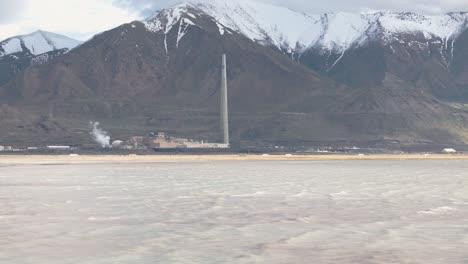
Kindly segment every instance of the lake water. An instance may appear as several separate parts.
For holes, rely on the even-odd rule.
[[[191,263],[437,263],[468,264],[468,161],[447,161],[197,161],[143,163],[61,164],[0,164],[0,264],[38,264]]]

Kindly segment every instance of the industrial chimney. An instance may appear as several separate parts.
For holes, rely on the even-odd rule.
[[[221,76],[220,109],[220,119],[221,131],[223,139],[223,144],[224,144],[230,145],[229,132],[228,108],[228,104],[227,81],[227,71],[226,58],[226,54],[222,54],[222,70]]]

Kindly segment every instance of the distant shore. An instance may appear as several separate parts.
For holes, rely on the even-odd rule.
[[[240,154],[204,155],[183,155],[178,155],[0,155],[0,165],[17,164],[57,164],[90,163],[129,163],[168,162],[201,161],[323,161],[346,160],[453,160],[468,159],[468,154],[400,154],[396,155],[388,154],[373,154],[363,155],[339,154],[317,155],[244,155]]]

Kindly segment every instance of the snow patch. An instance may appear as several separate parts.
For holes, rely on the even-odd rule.
[[[4,55],[12,54],[15,53],[23,51],[22,46],[21,48],[21,43],[20,39],[16,38],[12,38],[14,39],[7,40],[1,44],[1,48],[2,47],[4,51]]]
[[[202,1],[192,1],[193,7],[197,8],[214,18],[219,28],[220,33],[223,34],[228,29],[240,33],[253,40],[261,43],[272,44],[278,48],[284,50],[293,51],[298,44],[305,46],[316,36],[307,34],[313,32],[315,27],[317,27],[318,17],[311,16],[293,11],[287,8],[250,1],[215,1],[210,2]]]
[[[222,37],[226,32],[225,27],[218,22],[216,21],[217,26],[220,34]]]
[[[320,35],[316,43],[312,43],[312,45],[319,45],[329,50],[337,49],[337,52],[342,52],[349,47],[362,36],[371,25],[371,21],[374,16],[370,15],[365,15],[346,13],[341,12],[339,13],[326,14],[321,17],[321,26],[319,35]]]
[[[382,14],[378,20],[384,29],[385,29],[390,33],[412,33],[419,32],[423,33],[426,39],[430,39],[437,37],[443,40],[446,40],[459,32],[461,28],[465,26],[467,21],[466,15],[458,15],[454,14],[438,15],[427,16],[411,13],[396,13],[388,12]]]
[[[327,72],[334,68],[338,62],[342,59],[344,55],[346,50],[344,48],[340,56],[332,65],[327,71]]]

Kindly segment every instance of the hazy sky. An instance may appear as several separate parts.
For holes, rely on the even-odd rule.
[[[141,19],[159,9],[181,2],[180,0],[0,0],[0,40],[11,36],[28,33],[40,29],[64,34],[78,39],[85,40],[94,34],[137,19]],[[341,11],[352,12],[385,10],[406,11],[411,11],[428,14],[441,13],[452,11],[468,11],[468,0],[394,0],[390,1],[384,0],[255,0],[288,7],[295,10],[319,14],[326,12]]]

